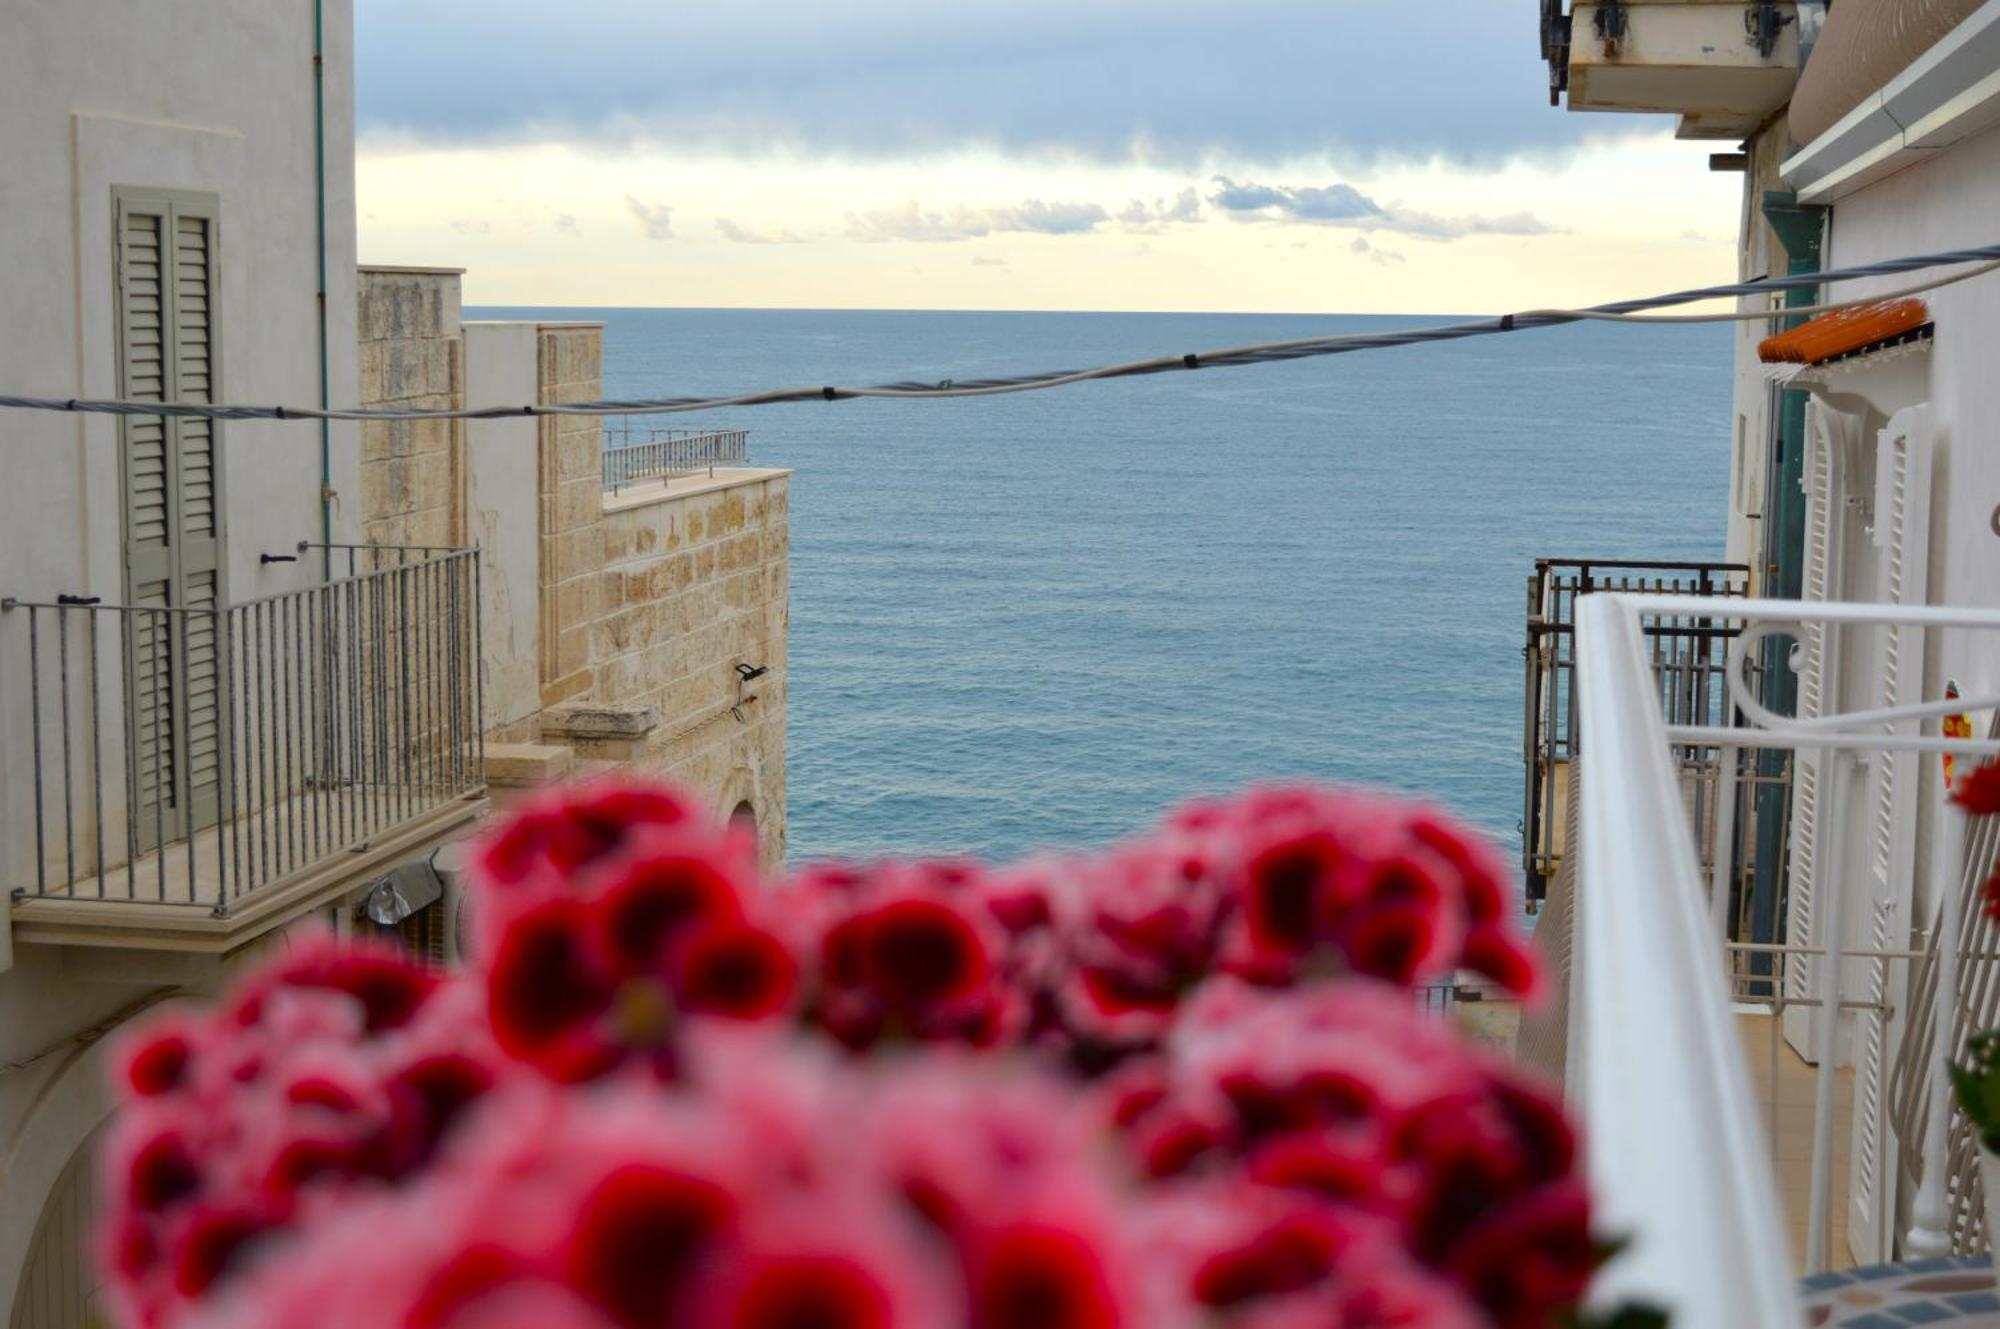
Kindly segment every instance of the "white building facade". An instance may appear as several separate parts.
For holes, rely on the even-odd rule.
[[[1994,868],[1994,836],[1948,808],[1943,749],[1999,734],[2000,660],[1985,611],[2000,609],[2000,273],[1921,291],[1899,312],[1871,308],[1832,352],[1776,364],[1784,306],[1890,295],[1945,271],[1869,279],[1741,304],[1767,317],[1738,324],[1727,557],[1749,567],[1749,595],[1770,603],[1701,613],[1719,635],[1748,634],[1742,676],[1712,716],[1660,720],[1629,644],[1685,599],[1651,610],[1640,595],[1592,614],[1596,737],[1585,760],[1577,918],[1558,925],[1563,966],[1579,974],[1570,1001],[1610,1003],[1615,960],[1586,956],[1642,907],[1608,891],[1669,895],[1678,921],[1653,931],[1658,988],[1633,1038],[1675,1040],[1726,1066],[1673,1068],[1706,1101],[1661,1109],[1708,1134],[1703,1159],[1739,1172],[1725,1206],[1680,1221],[1756,1250],[1728,1294],[1783,1285],[1786,1273],[1983,1248],[1973,1143],[1936,1076],[1968,1031],[2000,1022],[1977,887]],[[1547,2],[1543,22],[1554,93],[1573,109],[1674,114],[1681,137],[1722,139],[1713,167],[1745,174],[1738,261],[1742,279],[1799,274],[2000,242],[2000,1],[1878,0],[1841,4],[1634,0],[1600,4]],[[1736,1038],[1744,1019],[1768,1019],[1773,1041],[1748,1064],[1768,1092],[1794,1065],[1824,1088],[1810,1104],[1764,1102],[1748,1117]],[[1653,814],[1685,823],[1692,808],[1693,844],[1636,878],[1622,847]],[[1757,1206],[1781,1198],[1793,1209],[1795,1267]],[[1688,942],[1722,945],[1722,967],[1697,954],[1662,955]],[[1593,1073],[1572,1040],[1570,1071],[1579,1085]],[[1744,1174],[1763,1134],[1778,1146]],[[1592,1051],[1601,1065],[1626,1057],[1606,1044]],[[1954,739],[1944,722],[1963,717],[1970,739]],[[1981,757],[1962,745],[1959,772]]]

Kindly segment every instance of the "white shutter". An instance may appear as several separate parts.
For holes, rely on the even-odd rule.
[[[1911,606],[1926,603],[1933,440],[1927,403],[1898,411],[1878,438],[1873,540],[1878,549],[1876,599],[1885,605]],[[1852,1256],[1863,1264],[1890,1259],[1895,1207],[1896,1149],[1886,1102],[1889,1052],[1900,1039],[1905,1022],[1904,1002],[1895,1001],[1896,1015],[1888,1021],[1861,1016],[1857,1051],[1848,1231]],[[1864,916],[1874,921],[1866,945],[1900,950],[1908,937],[1914,886],[1916,804],[1923,756],[1917,753],[1880,751],[1868,754],[1862,874]],[[1909,705],[1921,700],[1925,642],[1922,628],[1899,626],[1877,631],[1869,708]],[[1883,1001],[1899,993],[1904,962],[1894,962],[1872,981]],[[1918,722],[1882,725],[1884,732],[1914,732]]]
[[[1844,551],[1842,537],[1850,443],[1859,437],[1861,420],[1814,399],[1807,404],[1802,483],[1806,499],[1802,600],[1822,603],[1838,597]],[[1809,945],[1816,936],[1815,906],[1826,849],[1827,816],[1823,816],[1825,756],[1821,749],[1803,748],[1794,753],[1785,939],[1792,945]],[[1800,628],[1797,713],[1800,719],[1815,719],[1838,707],[1838,662],[1824,624],[1812,623]],[[1816,1055],[1815,1010],[1795,1004],[1784,1011],[1784,1033],[1793,1047],[1809,1058]],[[1800,1001],[1812,999],[1818,988],[1818,965],[1808,957],[1790,956],[1785,967],[1785,996]]]

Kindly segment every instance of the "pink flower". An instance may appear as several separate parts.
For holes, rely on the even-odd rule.
[[[583,1201],[561,1257],[567,1282],[619,1323],[635,1329],[667,1323],[670,1312],[685,1294],[697,1260],[730,1232],[739,1201],[711,1179],[635,1163],[612,1172]]]
[[[1008,938],[982,902],[978,883],[959,865],[917,865],[892,872],[878,871],[865,882],[846,881],[801,902],[816,924],[814,995],[807,1017],[851,1050],[866,1050],[885,1038],[961,1042],[992,1047],[1016,1029],[1026,1012],[1003,972]],[[794,884],[795,895],[811,890]]]

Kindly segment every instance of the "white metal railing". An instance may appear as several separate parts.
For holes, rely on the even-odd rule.
[[[1733,999],[1782,1016],[1789,1007],[1811,1007],[1812,1111],[1797,1123],[1812,1136],[1803,1267],[1842,1264],[1833,1247],[1836,1091],[1845,1029],[1872,1057],[1874,1110],[1886,1114],[1886,1069],[1920,1014],[1955,1037],[1964,892],[1977,880],[1962,871],[1963,817],[1944,810],[1929,855],[1937,923],[1922,932],[1936,972],[1937,1011],[1909,1011],[1912,919],[1891,917],[1866,949],[1851,945],[1851,911],[1877,861],[1849,864],[1841,825],[1815,861],[1810,934],[1759,945],[1729,939],[1739,799],[1730,785],[1744,751],[1828,752],[1828,819],[1846,815],[1846,785],[1868,759],[1879,782],[1885,753],[1995,753],[2000,741],[1945,738],[1935,731],[1944,716],[1994,708],[2000,696],[1828,710],[1800,720],[1761,707],[1746,675],[1762,638],[1819,633],[1822,645],[1851,633],[2000,629],[2000,611],[1736,600],[1720,616],[1744,626],[1730,647],[1729,700],[1750,726],[1666,724],[1643,635],[1646,615],[1718,612],[1713,599],[1594,595],[1578,605],[1578,722],[1591,747],[1580,782],[1567,1014],[1566,1081],[1591,1133],[1593,1174],[1607,1229],[1631,1233],[1633,1244],[1604,1274],[1606,1296],[1641,1298],[1672,1309],[1676,1325],[1761,1327],[1795,1318],[1794,1264],[1770,1146],[1781,1115],[1774,1074],[1772,1120],[1763,1120],[1744,1059]],[[1886,1243],[1911,1256],[1950,1250],[1949,1206],[1965,1201],[1945,1155],[1951,1102],[1938,1055],[1926,1066],[1925,1120],[1908,1124],[1923,1158],[1920,1186],[1904,1210],[1885,1198]],[[1718,787],[1696,834],[1684,772],[1669,755],[1693,749],[1715,750]],[[1792,971],[1810,971],[1810,991],[1791,981]]]

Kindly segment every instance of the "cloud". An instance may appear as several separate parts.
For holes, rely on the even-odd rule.
[[[1384,267],[1407,262],[1406,256],[1399,252],[1385,249],[1373,243],[1365,236],[1356,236],[1350,246],[1351,253],[1368,257],[1375,265]]]
[[[554,227],[558,233],[573,236],[580,236],[581,232],[575,215],[570,213],[563,213],[554,218]]]
[[[1445,216],[1381,203],[1345,183],[1301,187],[1238,182],[1218,175],[1208,199],[1211,205],[1238,221],[1285,222],[1342,227],[1369,232],[1389,232],[1422,239],[1446,241],[1473,235],[1533,236],[1554,233],[1556,228],[1525,211],[1498,216],[1465,215]]]
[[[923,211],[915,201],[905,202],[901,207],[848,215],[848,236],[861,242],[876,243],[896,240],[931,243],[941,243],[975,239],[999,233],[1028,233],[1057,236],[1089,233],[1109,220],[1109,214],[1098,204],[1070,202],[1053,203],[1031,198],[1018,205],[978,209],[956,206],[947,213]]]
[[[1295,0],[1092,0],[968,0],[944,22],[922,22],[908,0],[766,0],[754,5],[632,5],[629,0],[356,0],[357,111],[363,135],[402,135],[426,142],[571,142],[619,148],[642,144],[760,156],[776,151],[899,158],[964,148],[1170,164],[1192,169],[1209,160],[1265,164],[1327,154],[1353,167],[1387,159],[1491,164],[1514,155],[1564,151],[1589,137],[1658,131],[1663,119],[1573,116],[1547,107],[1545,69],[1535,56],[1533,7],[1488,0],[1433,0],[1420,7],[1380,0],[1301,5]],[[534,70],[529,82],[492,76],[506,68]]]
[[[1198,188],[1189,185],[1171,200],[1157,197],[1149,203],[1140,199],[1133,199],[1117,215],[1118,222],[1129,232],[1152,234],[1161,232],[1167,224],[1198,222],[1201,218],[1201,205]]]
[[[972,266],[989,267],[1010,267],[1009,261],[1003,258],[975,255],[971,260]]]
[[[637,222],[646,238],[655,241],[672,238],[671,218],[672,208],[662,204],[646,204],[628,193],[626,200],[628,211]]]
[[[790,244],[803,243],[805,239],[788,230],[766,231],[756,231],[743,227],[730,218],[716,218],[715,229],[727,242],[743,244]]]
[[[458,219],[450,222],[451,229],[462,235],[486,235],[491,233],[491,222],[481,219]]]

